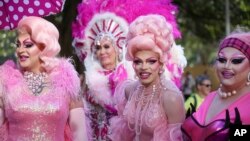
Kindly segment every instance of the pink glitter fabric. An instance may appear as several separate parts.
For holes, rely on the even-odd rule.
[[[0,67],[1,83],[3,86],[2,97],[4,100],[4,107],[6,120],[5,125],[1,128],[8,127],[6,133],[8,141],[33,141],[37,140],[42,141],[63,141],[65,137],[64,136],[65,128],[69,115],[69,105],[71,100],[75,99],[80,89],[80,81],[74,68],[72,64],[67,60],[63,59],[58,61],[58,65],[52,71],[48,73],[49,77],[49,82],[48,86],[40,95],[36,96],[31,93],[28,88],[22,74],[19,69],[12,65],[10,65],[14,63],[8,62]]]

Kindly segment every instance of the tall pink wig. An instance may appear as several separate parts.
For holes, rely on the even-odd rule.
[[[126,56],[127,60],[133,60],[134,56],[134,55],[137,51],[144,50],[151,50],[159,54],[160,58],[160,60],[163,64],[166,60],[166,54],[167,52],[171,47],[174,41],[173,32],[172,26],[168,23],[166,21],[164,17],[160,15],[149,15],[145,16],[142,16],[138,17],[133,23],[132,22],[129,28],[129,32],[127,38],[128,41],[127,46],[127,52]]]
[[[180,80],[183,70],[186,65],[186,59],[184,55],[182,47],[175,44],[174,37],[173,28],[171,24],[161,15],[151,14],[152,15],[140,16],[129,26],[129,30],[127,38],[127,48],[126,59],[130,61],[134,60],[134,56],[138,51],[147,50],[152,51],[158,54],[160,58],[160,62],[166,66],[164,74],[167,78],[171,80],[180,88]]]
[[[52,64],[54,57],[59,53],[61,48],[59,42],[58,43],[59,36],[59,32],[57,28],[50,22],[40,17],[30,16],[29,17],[25,17],[19,21],[17,28],[18,34],[27,33],[30,35],[32,40],[36,43],[41,44],[44,48],[41,53],[40,58],[44,63],[44,65],[43,65],[45,68]]]

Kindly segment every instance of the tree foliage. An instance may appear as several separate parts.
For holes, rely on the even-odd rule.
[[[225,28],[225,14],[226,16],[225,9],[225,0],[208,0],[210,1],[202,0],[195,0],[191,1],[183,0],[174,0],[174,2],[179,8],[179,12],[177,16],[178,21],[180,28],[182,32],[182,39],[178,42],[183,45],[185,49],[185,54],[188,60],[189,65],[201,64],[206,65],[212,63],[215,57],[217,47],[221,39],[226,35]],[[237,0],[231,1],[229,0],[230,4],[229,6],[230,12],[230,21],[231,31],[237,27],[241,26],[249,28],[250,26],[250,0]]]
[[[14,53],[13,53],[15,49],[14,46],[16,33],[13,31],[8,31],[0,30],[0,65],[5,61],[8,59],[14,59],[15,57]]]

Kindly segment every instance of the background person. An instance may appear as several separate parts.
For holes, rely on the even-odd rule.
[[[192,75],[189,71],[187,71],[184,76],[182,80],[182,84],[181,89],[183,93],[185,100],[187,100],[187,99],[193,92],[195,85],[195,81]]]
[[[191,111],[191,107],[190,105],[192,102],[192,104],[196,110],[199,107],[205,98],[210,92],[211,90],[211,86],[212,86],[210,78],[206,75],[202,74],[203,75],[199,75],[195,78],[195,82],[196,92],[191,94],[190,98],[189,96],[188,98],[185,102],[185,106],[186,112],[189,108]]]

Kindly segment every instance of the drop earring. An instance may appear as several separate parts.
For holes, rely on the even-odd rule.
[[[250,73],[249,71],[247,78],[247,80],[246,85],[249,86],[250,84]]]
[[[163,66],[159,71],[159,73],[160,75],[164,73],[164,71]]]

